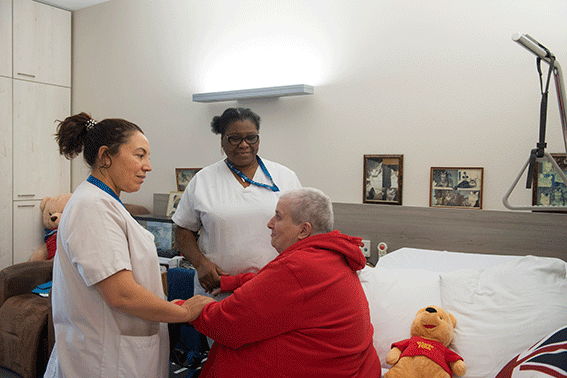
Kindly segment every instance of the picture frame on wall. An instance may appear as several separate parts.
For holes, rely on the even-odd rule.
[[[363,186],[363,203],[387,204],[392,205],[402,205],[403,171],[403,155],[378,155],[364,155]]]
[[[447,207],[477,209],[482,209],[483,195],[484,168],[480,167],[432,167],[430,178],[430,190],[429,203],[430,207]]]
[[[166,212],[166,216],[172,217],[175,212],[180,201],[183,193],[183,191],[171,191],[169,195],[168,203]]]
[[[201,168],[177,168],[175,169],[176,175],[177,191],[179,191],[183,192],[187,186],[190,181],[194,176]]]
[[[548,160],[543,162],[538,162],[535,166],[534,179],[532,187],[532,205],[546,207],[560,206],[564,207],[567,206],[567,188],[553,166]],[[563,173],[567,174],[567,154],[561,153],[552,153],[551,155]]]

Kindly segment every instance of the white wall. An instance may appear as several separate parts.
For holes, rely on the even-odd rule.
[[[503,210],[502,198],[538,140],[540,91],[534,56],[511,39],[511,35],[518,31],[530,34],[555,53],[558,62],[567,65],[567,34],[565,30],[567,3],[563,0],[432,0],[386,1],[293,0],[281,1],[255,0],[114,0],[73,13],[73,112],[88,111],[97,119],[121,116],[142,126],[151,143],[153,171],[139,192],[122,196],[125,201],[152,207],[153,192],[164,193],[175,190],[175,167],[201,167],[221,159],[220,138],[210,131],[210,121],[227,107],[240,106],[250,107],[262,117],[260,156],[284,164],[296,171],[303,185],[319,187],[337,202],[362,203],[363,154],[404,154],[403,205],[428,207],[430,166],[480,166],[485,168],[484,209]],[[192,93],[302,83],[315,85],[315,95],[207,104],[192,102]],[[555,88],[552,84],[549,103],[547,140],[549,152],[564,152]],[[510,201],[515,204],[531,205],[531,192],[523,188],[524,179]],[[81,161],[75,161],[73,187],[87,174]]]

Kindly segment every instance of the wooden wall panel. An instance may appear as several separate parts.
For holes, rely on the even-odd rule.
[[[358,204],[334,203],[335,228],[347,234],[371,240],[372,254],[368,261],[375,263],[378,259],[376,247],[380,241],[387,243],[389,252],[404,247],[451,251],[458,252],[515,255],[531,255],[557,257],[567,261],[567,214],[460,209]]]

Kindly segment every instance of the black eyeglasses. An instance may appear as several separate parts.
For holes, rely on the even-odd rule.
[[[245,137],[236,136],[232,135],[228,135],[227,138],[228,142],[233,146],[237,146],[241,144],[244,139],[248,145],[252,145],[256,144],[259,140],[259,136],[260,135],[257,134],[253,135],[249,135]]]

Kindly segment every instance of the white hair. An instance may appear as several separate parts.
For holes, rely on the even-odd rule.
[[[292,202],[291,211],[291,218],[295,224],[306,222],[310,223],[312,227],[312,234],[321,234],[333,231],[334,218],[331,199],[320,190],[315,188],[310,188],[306,187],[287,191],[282,194],[280,198],[286,199]]]

